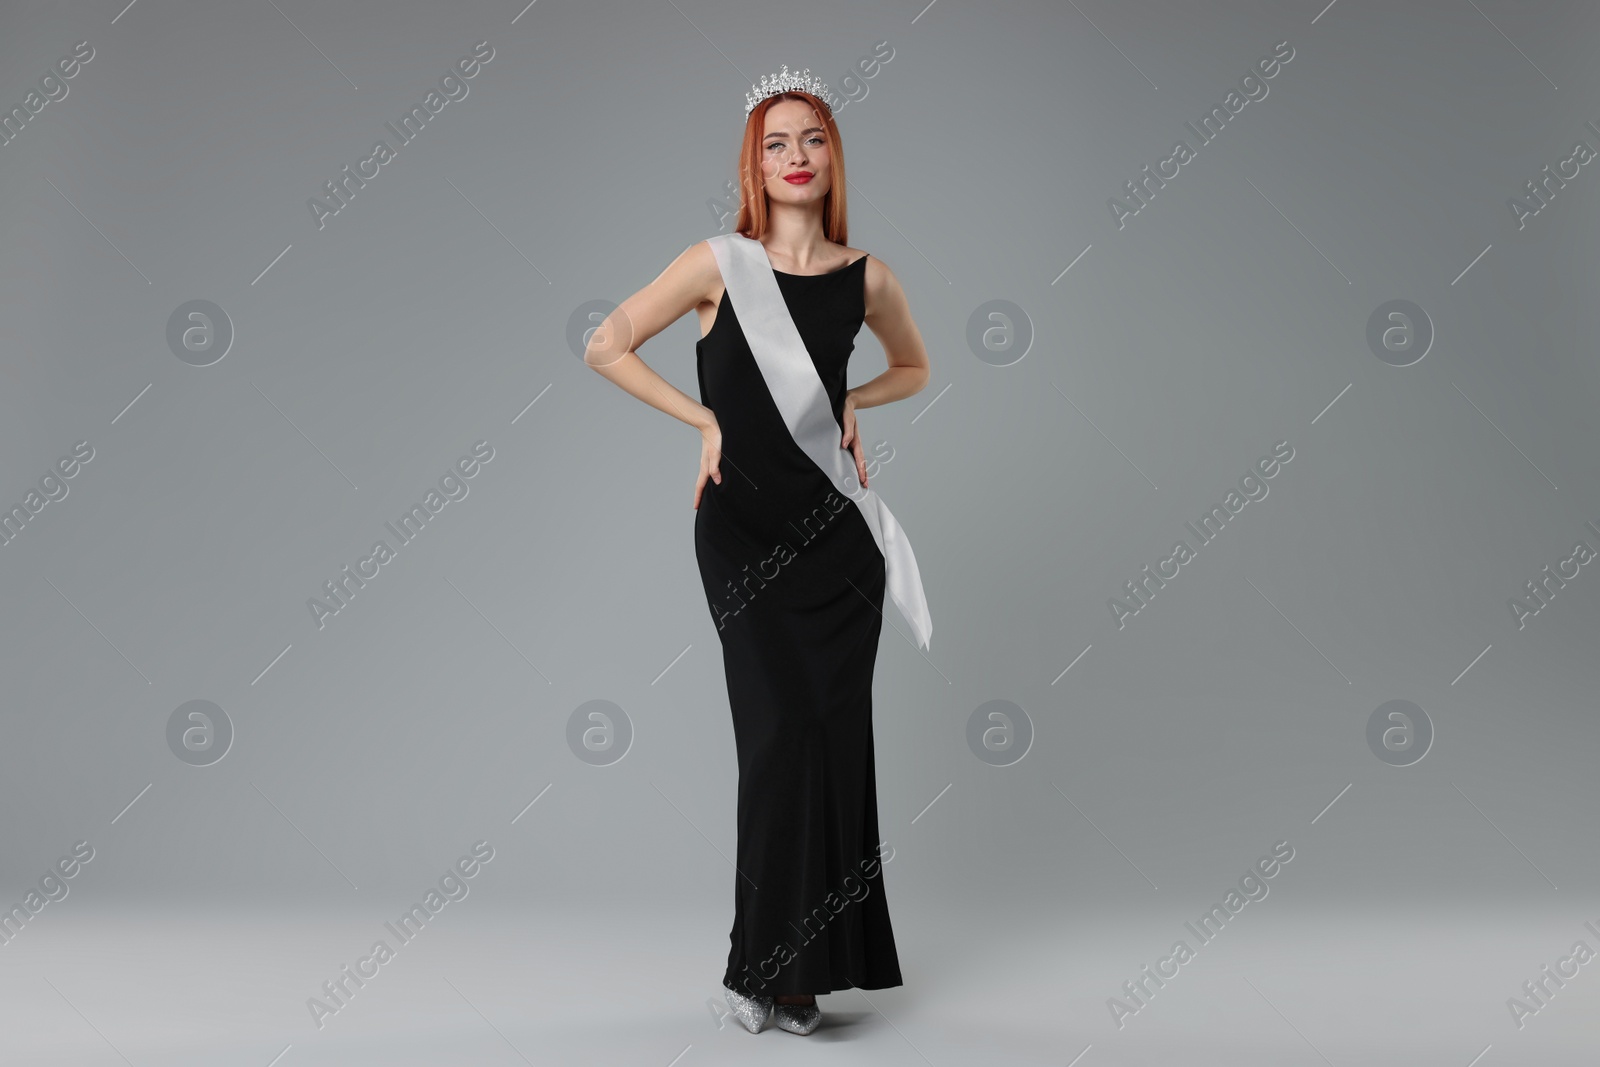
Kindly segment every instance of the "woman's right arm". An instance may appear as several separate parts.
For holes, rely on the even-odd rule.
[[[712,411],[662,378],[637,355],[639,347],[708,298],[721,274],[709,245],[702,240],[681,253],[657,278],[622,302],[593,333],[583,356],[588,365],[633,396],[701,431],[702,439],[701,467],[694,494],[694,508],[698,508],[707,477],[720,484],[721,430]]]

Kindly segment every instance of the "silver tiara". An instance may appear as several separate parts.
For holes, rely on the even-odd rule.
[[[790,73],[785,64],[780,73],[765,75],[760,82],[753,85],[751,92],[747,94],[745,113],[747,117],[756,105],[766,98],[786,92],[797,90],[806,92],[822,100],[832,111],[837,105],[835,96],[826,84],[811,76],[809,67],[797,74]]]

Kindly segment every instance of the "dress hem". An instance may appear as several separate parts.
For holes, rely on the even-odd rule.
[[[793,995],[811,995],[820,996],[851,989],[875,990],[900,987],[904,985],[903,978],[892,981],[881,981],[862,984],[853,983],[847,979],[839,979],[828,989],[807,990],[765,989],[754,995],[762,996]],[[744,996],[753,995],[748,992],[728,985],[724,978],[723,987]]]

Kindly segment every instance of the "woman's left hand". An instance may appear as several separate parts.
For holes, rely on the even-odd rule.
[[[867,488],[867,475],[862,448],[859,437],[853,396],[847,392],[843,403],[842,418],[844,432],[840,447],[848,449],[853,453],[859,482],[863,488]]]

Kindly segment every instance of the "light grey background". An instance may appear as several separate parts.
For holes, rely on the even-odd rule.
[[[805,1053],[708,1015],[728,949],[736,766],[719,647],[694,564],[691,505],[699,440],[586,369],[567,341],[578,308],[634,293],[687,246],[722,230],[748,86],[786,62],[855,97],[838,112],[850,182],[851,242],[889,264],[904,286],[934,366],[924,394],[859,416],[863,438],[895,452],[872,480],[914,543],[935,625],[925,654],[890,607],[874,685],[879,803],[905,988],[825,997],[823,1040],[851,1062],[1232,1063],[1571,1062],[1595,1046],[1600,979],[1583,972],[1520,1030],[1505,1003],[1600,921],[1596,815],[1598,582],[1587,566],[1520,630],[1507,603],[1597,526],[1594,163],[1520,230],[1506,202],[1583,140],[1600,149],[1595,9],[1582,3],[1244,3],[576,4],[140,3],[11,3],[0,17],[0,109],[10,110],[82,39],[96,54],[1,152],[0,502],[9,507],[81,439],[95,456],[0,554],[5,676],[0,898],[10,904],[79,839],[96,856],[0,955],[1,1046],[26,1063],[687,1062]],[[320,1030],[304,1003],[478,839],[496,848],[471,892]],[[1120,1030],[1105,1005],[1279,840],[1296,849],[1270,891]],[[470,486],[321,630],[305,605],[481,439],[495,451]],[[1106,605],[1281,440],[1295,451],[1270,486],[1121,630]],[[485,39],[494,58],[322,229],[306,204]],[[191,767],[167,747],[168,717],[196,698],[222,706],[236,734],[220,763]],[[167,346],[168,317],[196,298],[221,306],[237,334],[219,363],[191,367]],[[1396,698],[1422,707],[1436,735],[1420,763],[1390,767],[1367,746],[1368,717]],[[1368,317],[1396,298],[1419,304],[1436,332],[1422,361],[1396,368],[1367,347]],[[591,767],[567,747],[568,717],[593,698],[619,704],[635,734],[620,762]],[[968,749],[968,717],[991,699],[1019,704],[1034,733],[1022,760],[996,768]],[[968,348],[969,318],[990,299],[1020,306],[1034,338],[1024,359],[997,368]],[[1280,41],[1296,53],[1210,145],[1187,131]],[[1196,157],[1120,230],[1106,202],[1182,137]],[[642,348],[647,363],[694,396],[696,320],[688,315]],[[882,349],[862,330],[850,382],[881,371]],[[870,79],[843,79],[882,40],[894,54]]]

